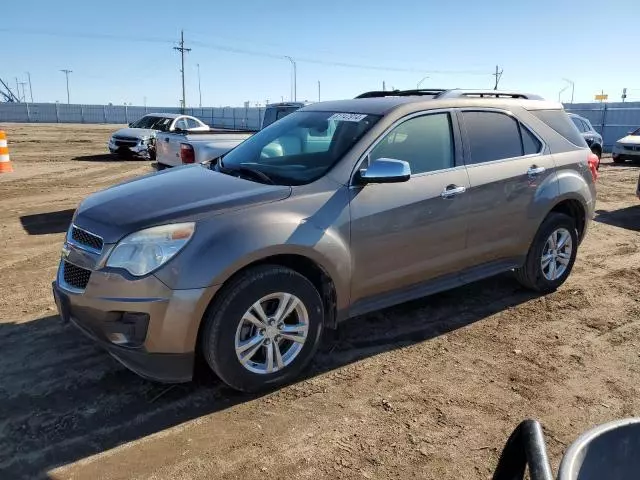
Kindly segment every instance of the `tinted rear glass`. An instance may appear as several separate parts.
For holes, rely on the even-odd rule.
[[[587,148],[587,144],[586,142],[575,125],[570,119],[568,115],[562,110],[534,110],[529,112],[538,118],[574,145]]]
[[[542,145],[539,139],[534,136],[525,126],[521,124],[521,128],[522,138],[523,143],[524,155],[536,154],[540,152]]]

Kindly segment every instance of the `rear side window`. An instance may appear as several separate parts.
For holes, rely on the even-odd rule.
[[[521,124],[520,124],[524,154],[527,155],[536,154],[540,152],[542,145],[539,139],[533,135],[534,134]]]
[[[462,114],[470,150],[471,158],[469,163],[474,164],[509,158],[523,156],[523,149],[518,122],[511,117],[502,113],[481,111],[464,111]]]
[[[570,119],[568,115],[562,110],[534,110],[529,112],[535,116],[570,142],[579,147],[588,147],[586,142],[575,125]]]

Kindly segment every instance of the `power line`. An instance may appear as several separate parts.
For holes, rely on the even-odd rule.
[[[180,42],[179,47],[173,47],[173,49],[179,51],[181,55],[181,65],[182,87],[182,112],[183,114],[186,107],[185,84],[184,57],[184,52],[189,52],[192,50],[189,48],[184,48],[184,33],[181,29],[181,38]]]
[[[325,60],[309,57],[296,57],[296,62],[308,63],[322,65],[366,70],[428,74],[459,75],[472,75],[487,76],[489,72],[482,70],[426,70],[422,68],[412,68],[363,64],[347,62]],[[105,40],[122,41],[130,42],[131,41],[168,44],[173,44],[173,40],[157,37],[138,37],[123,35],[116,35],[79,32],[64,32],[28,29],[0,28],[0,32],[7,32],[30,35],[44,35],[73,38],[89,38]],[[221,44],[190,40],[191,45],[222,51],[275,59],[284,59],[285,55]]]

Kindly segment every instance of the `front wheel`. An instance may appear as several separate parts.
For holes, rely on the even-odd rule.
[[[201,339],[202,352],[210,368],[228,385],[240,391],[253,392],[275,387],[286,383],[296,377],[309,362],[317,349],[322,334],[324,315],[323,303],[317,290],[307,278],[288,268],[274,265],[268,265],[250,269],[242,273],[221,291],[206,317]]]
[[[566,214],[552,212],[545,219],[537,232],[528,252],[524,265],[515,271],[518,281],[525,287],[541,293],[548,293],[556,290],[568,278],[576,258],[578,243],[578,235],[574,220]]]

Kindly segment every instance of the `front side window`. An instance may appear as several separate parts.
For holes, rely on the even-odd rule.
[[[309,183],[321,177],[353,147],[358,140],[379,120],[380,116],[355,113],[312,111],[295,111],[252,136],[221,158],[219,162],[220,171],[244,169],[249,168],[267,176],[274,183],[288,185],[300,185]]]
[[[581,133],[586,131],[585,128],[586,128],[584,124],[580,118],[571,116],[571,119]]]
[[[474,164],[522,156],[524,152],[518,123],[515,119],[508,115],[496,112],[478,111],[464,111],[462,114],[471,156],[469,163]]]
[[[187,122],[185,118],[181,118],[177,120],[175,124],[174,129],[186,130],[188,129]]]
[[[454,152],[450,113],[436,113],[409,119],[392,129],[372,150],[369,157],[370,162],[379,158],[387,158],[408,161],[412,174],[416,174],[440,170],[453,167],[454,163]]]

